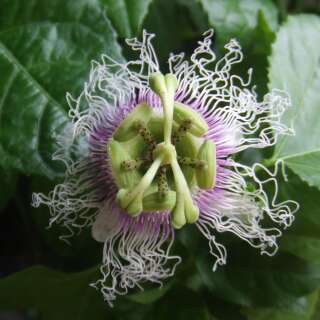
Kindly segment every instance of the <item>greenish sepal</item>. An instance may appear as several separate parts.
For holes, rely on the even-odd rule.
[[[142,196],[140,195],[138,195],[128,206],[126,209],[127,213],[131,215],[132,216],[136,216],[140,214],[143,210]]]
[[[159,141],[161,141],[163,138],[163,133],[164,121],[162,117],[155,115],[150,120],[148,124],[149,129],[152,135]]]
[[[146,146],[143,139],[139,134],[131,139],[123,142],[121,142],[121,144],[128,154],[130,155],[131,159],[135,159],[140,157],[144,152],[146,150]]]
[[[150,87],[154,92],[160,96],[161,96],[166,93],[167,90],[165,78],[163,74],[159,72],[157,72],[152,74],[151,74],[149,78],[149,85]]]
[[[198,148],[197,144],[194,138],[190,133],[186,133],[177,144],[176,147],[177,153],[180,157],[184,158],[185,157],[194,158],[197,156]],[[190,187],[194,182],[194,172],[195,172],[193,168],[187,165],[181,165],[181,168],[188,184]]]
[[[129,204],[127,204],[127,200],[130,195],[130,191],[127,189],[120,189],[118,192],[116,197],[116,201],[120,207],[124,209],[129,214],[132,216],[136,216],[140,214],[141,213],[143,209],[142,202],[142,197],[143,196],[139,195],[132,200]]]
[[[159,193],[155,192],[144,197],[143,200],[143,211],[162,211],[167,210],[171,211],[174,207],[176,202],[176,192],[171,190],[169,190],[166,194],[166,196],[162,198],[159,197]]]
[[[142,120],[146,123],[148,122],[151,117],[153,113],[153,112],[152,108],[147,104],[148,103],[142,102],[133,109],[121,123],[115,131],[113,135],[113,138],[121,142],[126,141],[133,138],[133,137],[137,135],[137,128],[136,126],[137,122],[141,121]]]
[[[123,161],[131,160],[131,158],[123,147],[120,142],[114,140],[110,140],[108,144],[108,154],[110,161],[112,173],[118,187],[127,188],[132,187],[138,183],[141,177],[137,170],[133,169],[134,170],[124,170],[122,166]]]
[[[199,115],[199,113],[194,110],[190,107],[184,104],[175,101],[174,106],[173,118],[178,124],[182,124],[185,120],[190,119],[192,122],[189,132],[196,136],[200,137],[204,135],[208,130],[208,125],[206,121]]]
[[[198,151],[198,147],[197,143],[194,138],[190,133],[186,133],[180,140],[178,144],[176,146],[177,153],[182,159],[182,157],[186,157],[195,158],[197,155]]]
[[[129,193],[128,189],[126,189],[122,188],[121,190],[120,188],[116,196],[116,201],[119,205],[121,208],[126,209],[125,200],[125,196],[126,198],[128,191]]]
[[[203,189],[210,189],[214,187],[216,179],[216,150],[214,142],[211,140],[206,140],[201,146],[199,150],[197,158],[206,162],[206,165],[201,168],[196,169],[196,177],[198,186]]]
[[[182,171],[187,183],[189,187],[193,186],[195,183],[195,170],[192,168],[188,166],[184,165],[182,165],[181,168]]]

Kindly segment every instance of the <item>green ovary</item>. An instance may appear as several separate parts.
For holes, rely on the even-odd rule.
[[[174,95],[177,85],[174,75],[170,74],[164,76],[158,72],[151,80],[151,88],[160,96],[164,110],[159,114],[145,102],[137,105],[118,127],[108,145],[108,154],[114,178],[119,190],[117,197],[118,205],[124,209],[130,216],[137,216],[144,212],[155,212],[171,211],[171,224],[176,228],[181,228],[184,224],[196,222],[199,216],[199,209],[193,201],[191,194],[192,190],[198,187],[205,189],[214,187],[216,168],[216,155],[213,141],[206,141],[201,137],[207,132],[208,128],[204,119],[190,107],[174,101]]]

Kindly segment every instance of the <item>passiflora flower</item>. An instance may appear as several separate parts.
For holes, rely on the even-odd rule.
[[[290,100],[284,92],[274,90],[258,102],[256,93],[249,88],[252,71],[248,71],[248,80],[244,80],[231,72],[233,65],[241,62],[243,56],[239,45],[234,39],[225,46],[226,55],[218,61],[211,48],[212,30],[208,30],[189,60],[185,60],[184,54],[171,55],[168,61],[170,73],[162,74],[151,42],[153,35],[144,32],[141,42],[136,39],[126,40],[132,49],[138,52],[140,58],[123,64],[103,55],[100,62],[93,61],[89,79],[80,96],[76,99],[67,93],[67,99],[70,109],[71,127],[58,140],[60,146],[53,159],[63,161],[66,167],[64,183],[58,184],[48,195],[33,194],[33,206],[44,204],[50,208],[50,225],[57,222],[69,230],[68,237],[85,227],[91,227],[94,239],[104,243],[102,268],[102,278],[93,284],[111,305],[118,294],[126,294],[130,288],[142,288],[143,282],[149,281],[161,284],[163,280],[173,275],[181,257],[169,255],[177,231],[187,224],[194,224],[209,241],[209,248],[215,259],[213,269],[226,263],[226,248],[215,240],[215,233],[230,231],[270,256],[277,251],[276,239],[282,234],[278,228],[264,228],[262,222],[265,217],[284,228],[292,223],[298,205],[292,201],[277,203],[278,186],[276,176],[281,164],[277,163],[273,173],[259,164],[249,166],[236,162],[235,154],[249,148],[263,148],[274,145],[281,134],[293,134],[293,130],[280,123],[281,116],[290,105]],[[269,183],[274,184],[274,193],[268,197],[264,186]],[[256,173],[262,169],[268,177],[261,180]]]

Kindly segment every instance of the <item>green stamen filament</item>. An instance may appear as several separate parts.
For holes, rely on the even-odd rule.
[[[148,146],[149,151],[147,157],[148,159],[152,159],[152,153],[155,148],[157,144],[156,141],[149,130],[146,125],[143,121],[139,121],[136,125],[139,134],[143,139],[144,141]]]
[[[179,164],[182,165],[186,165],[196,169],[200,169],[205,168],[206,164],[206,161],[197,159],[195,159],[188,157],[182,157],[184,158],[179,157],[178,160]]]
[[[127,160],[123,161],[121,165],[123,169],[128,171],[140,168],[142,164],[146,163],[147,161],[143,159],[133,159],[131,160]]]
[[[162,199],[168,194],[169,188],[166,175],[166,170],[167,170],[165,166],[161,166],[159,170],[158,181],[158,194],[160,199]]]
[[[153,150],[156,146],[157,144],[150,131],[147,127],[145,123],[143,121],[139,121],[136,126],[138,131],[138,132],[143,139],[148,146],[149,144],[149,148]]]
[[[181,139],[184,135],[185,137],[186,132],[191,128],[192,122],[190,119],[185,119],[180,125],[177,131],[173,134],[172,139],[172,143],[175,145],[180,142]]]

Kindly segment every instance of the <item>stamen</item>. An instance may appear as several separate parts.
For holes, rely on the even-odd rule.
[[[158,194],[160,199],[161,199],[165,198],[168,193],[169,188],[168,185],[166,174],[166,170],[167,170],[166,166],[161,166],[159,170],[158,181]]]
[[[141,165],[147,162],[145,159],[129,159],[131,160],[127,160],[123,161],[121,165],[123,169],[128,171],[131,170],[137,169],[141,167]]]
[[[204,169],[207,164],[205,160],[201,160],[188,157],[178,157],[178,161],[180,165],[186,165],[196,169]]]
[[[192,123],[193,122],[189,119],[185,119],[180,125],[177,131],[173,134],[172,139],[172,143],[175,145],[180,142],[181,138],[185,135],[188,130],[190,130]]]
[[[150,131],[147,127],[145,123],[143,121],[139,121],[136,123],[136,127],[140,136],[142,137],[144,141],[148,146],[148,156],[146,156],[150,159],[152,159],[152,153],[155,148],[156,148],[157,144],[156,140],[155,140]]]

